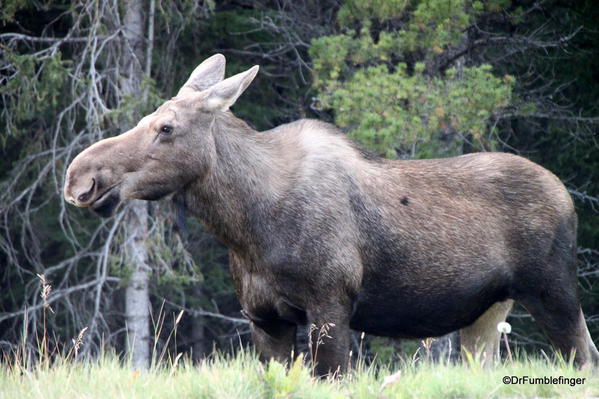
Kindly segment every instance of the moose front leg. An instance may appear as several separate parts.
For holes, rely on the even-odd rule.
[[[253,342],[259,354],[262,361],[267,361],[272,359],[289,364],[292,359],[297,326],[295,324],[282,320],[271,320],[258,322],[250,321],[250,328]]]
[[[349,322],[350,316],[349,310],[342,306],[335,306],[312,312],[309,318],[310,338],[310,348],[312,359],[317,375],[321,377],[341,374],[346,371],[349,360],[350,334]]]

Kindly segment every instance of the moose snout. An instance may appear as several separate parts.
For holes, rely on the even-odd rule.
[[[98,183],[96,178],[92,177],[93,178],[86,179],[79,184],[73,184],[70,182],[65,186],[64,195],[66,201],[76,206],[81,207],[89,206],[96,198],[96,194],[98,190]]]
[[[66,201],[78,207],[85,207],[92,206],[113,186],[112,182],[116,179],[114,175],[114,165],[118,163],[113,154],[118,153],[116,146],[123,142],[123,135],[105,139],[98,142],[89,147],[76,156],[72,161],[67,170],[63,194]]]

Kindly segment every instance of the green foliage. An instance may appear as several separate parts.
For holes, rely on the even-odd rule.
[[[460,153],[461,148],[443,149],[441,145],[444,132],[450,129],[465,134],[470,133],[475,142],[481,147],[492,147],[492,143],[488,143],[484,135],[487,120],[494,110],[509,104],[512,88],[503,80],[494,76],[488,66],[464,68],[462,78],[455,79],[455,70],[449,70],[443,78],[427,77],[417,65],[412,75],[407,73],[405,64],[398,64],[395,72],[390,73],[384,65],[359,70],[323,103],[337,110],[336,121],[339,126],[350,129],[351,135],[366,146],[388,157],[394,157],[396,151],[409,152],[412,147],[419,146],[419,155],[452,154]]]
[[[0,113],[0,123],[14,128],[8,130],[8,134],[17,134],[35,119],[51,119],[56,113],[64,98],[64,94],[69,76],[69,68],[70,61],[62,59],[62,54],[58,51],[52,55],[41,59],[33,54],[20,54],[8,49],[4,52],[5,62],[12,64],[14,69],[14,76],[4,85],[0,86],[0,94],[10,103],[5,105],[10,111]],[[3,145],[6,137],[1,137]]]
[[[153,266],[153,272],[157,280],[158,288],[168,295],[180,292],[182,288],[189,287],[203,282],[203,277],[200,265],[196,263],[191,255],[185,248],[178,233],[174,233],[162,219],[154,229],[148,241],[150,251],[149,258]]]
[[[404,51],[414,51],[420,49],[430,49],[435,53],[442,52],[444,46],[455,44],[461,40],[464,31],[471,23],[473,18],[483,7],[480,2],[471,2],[462,0],[412,1],[396,0],[379,2],[368,0],[350,0],[341,6],[337,15],[337,19],[342,27],[349,27],[353,24],[358,23],[367,26],[373,21],[379,23],[393,23],[400,20],[402,29],[398,30],[396,36]]]
[[[337,15],[341,23],[360,22],[362,27],[358,32],[352,29],[340,34],[315,39],[310,50],[315,70],[315,86],[319,89],[321,106],[334,111],[336,124],[349,130],[350,135],[362,144],[384,156],[392,158],[402,154],[420,157],[460,154],[463,137],[468,137],[475,148],[494,149],[493,132],[487,128],[488,119],[496,112],[511,104],[514,80],[511,76],[497,77],[489,65],[456,68],[436,73],[426,65],[434,57],[443,53],[446,47],[459,42],[474,13],[473,8],[462,1],[440,1],[400,2],[405,5],[395,14],[386,12],[387,2],[355,1],[346,2]],[[401,17],[405,20],[400,29],[375,31],[372,23]]]
[[[204,282],[203,268],[200,263],[195,262],[193,257],[184,246],[179,234],[173,231],[172,225],[163,218],[157,218],[154,223],[146,240],[148,251],[148,260],[152,267],[153,278],[159,293],[169,297],[173,301],[178,301],[180,296],[185,297],[184,289],[193,287]],[[132,269],[121,254],[111,254],[110,259],[110,271],[111,275],[120,277],[119,285],[124,287],[128,284]],[[116,250],[125,248],[125,238],[121,234],[115,238],[113,245]]]
[[[264,373],[264,381],[267,397],[271,398],[280,399],[292,397],[297,398],[310,398],[310,395],[305,392],[304,387],[311,383],[309,369],[303,365],[303,357],[299,356],[289,368],[279,362],[272,360],[269,362]]]
[[[147,76],[142,79],[140,90],[145,94],[143,96],[132,94],[124,95],[121,100],[121,106],[110,110],[104,115],[104,122],[113,126],[134,126],[140,119],[140,115],[146,115],[151,113],[168,99],[161,91],[157,85],[155,80]]]
[[[370,350],[376,354],[376,358],[377,364],[383,365],[390,364],[398,359],[399,354],[396,346],[391,343],[389,339],[382,337],[373,337],[370,341]],[[408,342],[413,342],[411,341],[405,341]]]
[[[337,14],[337,20],[341,26],[347,26],[351,24],[365,19],[374,18],[383,21],[402,17],[405,11],[413,2],[405,0],[392,0],[380,2],[369,0],[347,0],[340,8]]]
[[[420,48],[429,49],[435,54],[439,54],[443,52],[443,48],[448,45],[457,44],[462,37],[465,29],[470,25],[472,17],[472,10],[468,10],[468,2],[461,0],[449,0],[431,1],[426,0],[418,2],[409,23],[404,37],[407,41],[407,47],[413,51]]]
[[[0,9],[0,21],[4,24],[14,21],[15,15],[20,9],[25,8],[31,5],[32,1],[20,0],[3,0]]]

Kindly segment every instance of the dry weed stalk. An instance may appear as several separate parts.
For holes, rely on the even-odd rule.
[[[309,333],[310,338],[308,343],[310,351],[313,355],[313,368],[312,373],[315,374],[315,366],[317,362],[318,352],[319,346],[324,344],[324,338],[332,339],[332,337],[329,333],[330,329],[336,325],[333,323],[325,323],[320,327],[314,324],[310,324]],[[317,331],[316,342],[314,344],[313,334]]]
[[[80,348],[83,343],[83,340],[85,336],[85,334],[88,329],[88,327],[84,327],[79,333],[76,339],[72,339],[74,352],[75,352],[75,357],[77,357]]]
[[[434,338],[427,338],[423,340],[422,339],[422,344],[425,349],[426,356],[427,360],[431,360],[431,354],[432,356],[431,349],[432,345],[435,340]]]
[[[37,275],[40,280],[42,285],[42,289],[40,295],[42,299],[43,303],[43,308],[50,310],[53,314],[54,312],[49,303],[49,297],[51,293],[52,289],[52,287],[48,282],[45,275],[43,274],[37,274]]]

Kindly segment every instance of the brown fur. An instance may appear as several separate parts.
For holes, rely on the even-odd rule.
[[[413,338],[435,336],[466,328],[466,333],[484,325],[485,344],[498,338],[490,330],[503,317],[482,317],[494,304],[511,299],[522,302],[543,326],[558,349],[567,354],[574,348],[578,364],[587,364],[599,357],[582,317],[577,296],[576,261],[576,217],[570,197],[561,182],[547,170],[523,158],[503,153],[480,153],[445,159],[398,161],[382,160],[359,149],[332,125],[312,120],[302,120],[259,133],[227,111],[253,78],[258,68],[214,84],[214,70],[209,74],[212,86],[200,92],[192,88],[202,86],[200,65],[179,95],[145,118],[131,131],[95,144],[74,159],[66,175],[65,198],[77,206],[88,206],[103,216],[111,215],[122,199],[157,199],[173,193],[184,199],[190,211],[229,247],[231,269],[240,303],[251,321],[255,344],[264,357],[289,358],[297,325],[333,323],[330,336],[318,350],[318,373],[325,374],[348,364],[349,327],[379,335]],[[170,135],[160,133],[165,124],[174,128]],[[213,58],[208,60],[224,70],[224,65]]]

